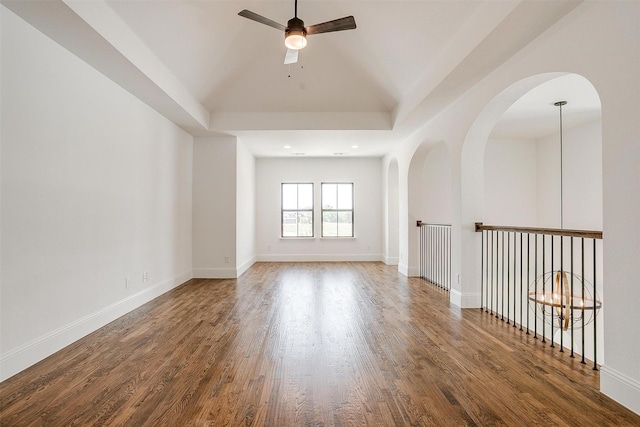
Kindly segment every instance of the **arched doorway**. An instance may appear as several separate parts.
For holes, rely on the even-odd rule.
[[[567,329],[575,314],[554,298],[562,298],[563,289],[569,299],[575,295],[568,284],[588,282],[589,297],[585,297],[584,287],[580,304],[588,305],[593,302],[593,312],[599,311],[603,292],[603,263],[601,238],[590,239],[587,248],[576,247],[581,256],[574,256],[574,240],[563,231],[568,229],[602,231],[602,132],[600,99],[593,85],[585,78],[574,74],[554,75],[545,74],[515,83],[493,99],[474,123],[465,141],[462,156],[462,236],[468,243],[462,242],[462,271],[475,271],[482,305],[508,322],[523,323],[523,312],[532,313],[535,332],[542,331],[542,342],[559,343],[573,351],[575,342]],[[596,329],[603,331],[603,317],[600,313],[593,323],[581,326],[582,340],[576,351],[602,364],[602,332],[595,343]],[[492,228],[491,232],[482,234],[482,243],[477,233],[469,232],[471,216]],[[559,107],[556,101],[568,101],[563,110],[563,131],[560,132]],[[576,258],[583,263],[574,273],[573,263]],[[537,318],[547,307],[556,307],[543,314],[539,325]],[[535,245],[535,253],[529,245],[530,236]],[[536,231],[523,231],[517,227],[527,227]],[[529,272],[529,265],[534,269],[532,277]],[[519,267],[520,277],[515,276]],[[542,252],[538,252],[539,241]]]
[[[419,276],[420,253],[419,242],[419,231],[416,226],[417,221],[435,224],[451,224],[452,218],[452,179],[451,156],[447,145],[441,141],[433,141],[431,142],[423,142],[416,150],[411,159],[408,174],[408,212],[409,216],[408,255],[408,270],[411,276]]]

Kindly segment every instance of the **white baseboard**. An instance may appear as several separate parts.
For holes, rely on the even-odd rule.
[[[610,397],[636,413],[640,415],[640,382],[625,375],[613,369],[606,366],[601,366],[600,375],[600,389],[602,393]]]
[[[238,267],[236,273],[236,277],[239,277],[251,267],[256,261],[256,257],[254,256],[239,266]]]
[[[406,276],[409,276],[408,265],[404,263],[399,263],[398,266],[398,271],[402,274]]]
[[[406,274],[410,277],[420,277],[420,268],[418,267],[408,267],[408,274]]]
[[[463,293],[455,289],[450,289],[450,302],[451,304],[461,308],[479,308],[481,304],[480,293]]]
[[[49,356],[74,342],[172,289],[192,278],[192,271],[188,270],[149,287],[77,320],[32,340],[0,356],[0,381],[3,381]]]
[[[193,278],[212,279],[222,279],[237,278],[238,276],[237,270],[234,268],[193,268]]]
[[[257,256],[257,260],[260,262],[346,262],[350,261],[357,262],[372,262],[381,261],[382,258],[380,254],[262,254]]]
[[[397,257],[390,257],[384,256],[382,261],[387,265],[398,265],[399,261],[399,258]]]

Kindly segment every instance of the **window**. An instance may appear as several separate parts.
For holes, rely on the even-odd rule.
[[[312,183],[282,183],[281,192],[282,211],[281,218],[281,237],[313,237],[313,194],[314,192]]]
[[[353,218],[353,183],[321,183],[322,201],[322,237],[354,237]]]

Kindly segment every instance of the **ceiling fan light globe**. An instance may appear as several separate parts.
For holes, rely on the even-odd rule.
[[[302,32],[292,31],[288,33],[285,39],[285,45],[288,49],[299,50],[304,48],[307,44],[307,40],[305,34]]]

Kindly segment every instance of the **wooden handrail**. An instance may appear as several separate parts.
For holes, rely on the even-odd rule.
[[[575,237],[585,238],[602,239],[603,235],[602,231],[582,230],[557,229],[549,228],[520,227],[508,226],[503,226],[485,225],[480,222],[475,222],[475,232],[488,231],[498,231],[517,232],[535,234],[557,235]]]
[[[416,225],[417,227],[426,226],[438,226],[451,227],[451,224],[443,224],[427,223],[420,220],[418,220],[416,221]]]

